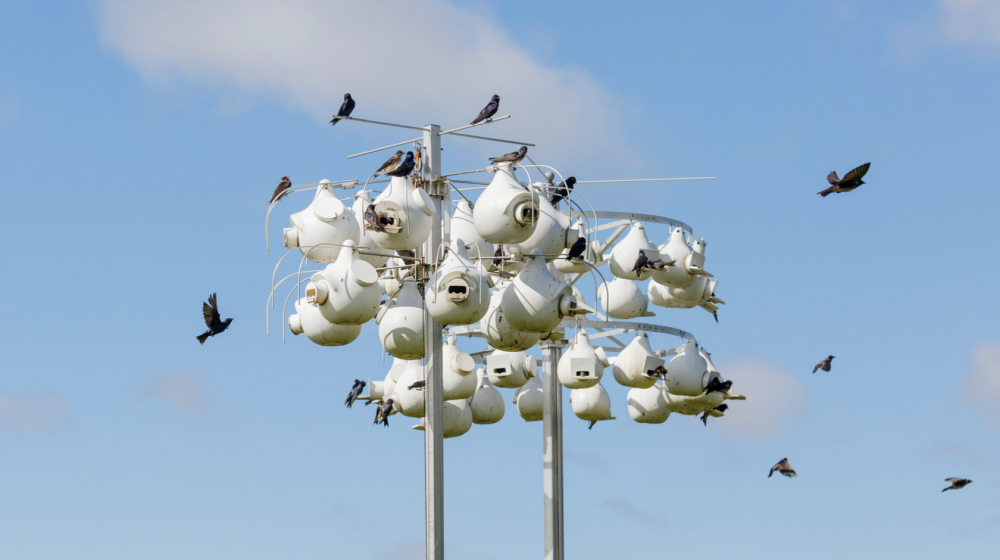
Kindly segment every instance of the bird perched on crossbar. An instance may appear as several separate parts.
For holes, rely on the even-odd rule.
[[[364,220],[366,229],[377,231],[384,231],[384,227],[379,222],[378,214],[375,210],[375,204],[370,204],[366,209],[364,213]]]
[[[646,256],[644,251],[640,250],[636,261],[632,271],[636,272],[637,278],[641,277],[642,269],[646,267],[649,261],[649,260]]]
[[[512,164],[518,163],[525,158],[528,150],[526,146],[521,146],[517,151],[505,154],[501,156],[489,158],[492,163],[501,163],[508,162]]]
[[[283,176],[279,184],[275,190],[273,194],[269,204],[273,204],[277,201],[283,198],[287,195],[286,191],[292,187],[292,184],[288,176]]]
[[[344,96],[344,100],[336,116],[339,117],[349,117],[353,111],[356,104],[350,94],[346,93]],[[330,122],[331,126],[335,126],[340,119],[332,118]]]
[[[719,412],[725,412],[728,408],[728,404],[722,404],[719,406],[712,409]],[[708,411],[707,411],[702,414],[701,419],[704,425],[707,427],[707,420],[710,415]]]
[[[796,472],[792,468],[788,462],[787,458],[783,458],[780,462],[773,466],[770,470],[768,477],[771,477],[775,471],[779,472],[787,477],[793,477],[797,476]]]
[[[587,241],[585,237],[578,237],[578,239],[574,242],[569,251],[565,257],[566,260],[571,260],[579,258],[584,254],[587,248]]]
[[[393,407],[393,399],[390,398],[384,401],[384,402],[380,400],[377,404],[376,418],[374,424],[382,423],[386,427],[388,427],[388,418],[392,411]]]
[[[832,361],[836,356],[830,355],[825,359],[817,364],[812,372],[813,373],[820,369],[826,372],[831,371]]]
[[[484,107],[476,118],[469,124],[473,125],[483,121],[491,122],[492,118],[498,111],[500,98],[499,95],[493,95],[491,101]]]
[[[944,488],[942,492],[949,490],[955,490],[963,488],[968,484],[974,482],[968,479],[958,478],[949,478],[945,481],[951,483],[951,486]]]
[[[397,150],[397,152],[392,156],[372,175],[376,178],[383,174],[393,170],[398,167],[403,158],[404,154],[403,150]]]
[[[554,189],[554,193],[549,202],[554,206],[560,202],[560,201],[569,196],[570,192],[574,189],[575,184],[577,181],[575,177],[571,176],[561,183]]]
[[[207,338],[223,332],[229,327],[233,319],[229,318],[222,322],[217,303],[217,298],[214,292],[209,298],[208,303],[203,303],[203,314],[205,322],[208,327],[207,331],[197,337],[198,341],[203,345]]]
[[[366,385],[365,381],[361,381],[356,379],[353,384],[350,392],[345,402],[345,406],[350,409]]]
[[[862,165],[848,172],[841,180],[835,170],[828,175],[827,179],[831,186],[824,190],[817,193],[824,197],[832,193],[840,193],[849,192],[866,183],[861,179],[868,171],[870,166],[870,162]]]
[[[413,171],[415,164],[414,155],[412,151],[408,151],[405,156],[404,160],[392,170],[385,172],[385,175],[393,177],[406,177]]]

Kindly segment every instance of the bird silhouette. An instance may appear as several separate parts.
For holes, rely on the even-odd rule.
[[[646,256],[644,251],[640,250],[636,261],[632,271],[636,273],[637,278],[641,277],[642,269],[648,264],[649,260]]]
[[[571,260],[576,259],[580,257],[585,253],[587,246],[587,241],[585,237],[578,237],[571,247],[565,258],[567,260]]]
[[[203,303],[203,314],[208,330],[195,338],[203,345],[207,338],[223,332],[229,327],[233,319],[228,317],[225,321],[221,320],[217,303],[217,297],[214,292],[209,298],[208,303]]]
[[[426,385],[426,381],[422,380],[420,380],[415,382],[408,387],[409,390],[418,389],[424,389]]]
[[[505,154],[501,156],[489,158],[492,163],[501,163],[508,162],[512,164],[515,164],[521,161],[526,155],[528,150],[526,146],[521,146],[517,151]]]
[[[488,123],[496,113],[498,111],[500,98],[498,95],[493,95],[491,100],[481,111],[474,121],[470,122],[473,125],[486,120]]]
[[[839,179],[835,170],[828,175],[827,179],[831,186],[824,190],[817,193],[824,197],[832,193],[840,193],[849,192],[866,183],[861,179],[868,171],[870,166],[870,162],[862,165],[848,172],[843,179]]]
[[[356,379],[346,400],[345,399],[345,404],[347,408],[351,408],[354,403],[366,385],[365,381],[361,381]]]
[[[503,250],[502,245],[497,245],[496,249],[494,253],[494,258],[491,264],[495,267],[500,268],[502,261],[503,254]]]
[[[377,231],[384,231],[383,227],[379,222],[378,214],[375,210],[375,204],[370,204],[366,209],[364,213],[365,228]]]
[[[392,411],[393,407],[393,399],[389,398],[384,402],[379,401],[376,417],[375,425],[382,423],[385,427],[389,427],[388,418]]]
[[[955,490],[963,488],[968,484],[974,482],[968,479],[956,478],[949,478],[945,481],[951,483],[951,486],[944,488],[942,492],[949,490]]]
[[[349,117],[353,111],[356,104],[350,94],[347,92],[344,96],[344,100],[336,116],[341,117]],[[331,126],[335,126],[340,119],[334,118],[330,120]]]
[[[275,190],[273,194],[269,204],[274,204],[278,200],[282,199],[287,195],[286,191],[291,188],[292,184],[288,176],[284,176]]]
[[[574,186],[577,181],[575,177],[571,176],[557,186],[553,195],[550,200],[550,203],[554,206],[560,202],[563,199],[569,196],[570,192],[574,189]]]
[[[721,405],[712,409],[720,412],[725,412],[728,408],[728,404],[721,404]],[[704,425],[707,427],[707,420],[710,415],[708,411],[707,411],[702,414],[701,419]]]
[[[676,263],[676,260],[667,261],[665,262],[661,260],[657,260],[655,261],[649,261],[646,265],[646,267],[651,269],[662,270],[667,267],[672,266]]]
[[[409,151],[405,154],[405,159],[400,164],[390,171],[385,172],[385,175],[393,177],[406,177],[412,172],[415,165],[414,156],[413,152]]]
[[[793,477],[797,476],[796,472],[792,468],[788,462],[787,458],[783,458],[783,459],[771,468],[768,477],[771,477],[775,471],[788,477]]]
[[[836,356],[830,355],[825,359],[817,364],[812,372],[813,373],[820,369],[826,372],[831,371],[832,361]]]
[[[404,155],[403,150],[397,150],[397,152],[386,161],[374,174],[376,178],[383,174],[393,170],[399,165]]]
[[[705,390],[706,395],[713,392],[727,393],[731,388],[733,383],[731,380],[727,381],[721,381],[717,378],[713,377],[708,383]]]
[[[657,377],[661,379],[665,378],[667,374],[667,369],[663,365],[659,365],[654,369],[647,372],[647,375],[654,377]]]

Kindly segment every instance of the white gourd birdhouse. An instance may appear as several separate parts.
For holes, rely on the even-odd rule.
[[[667,407],[672,412],[687,415],[696,415],[719,406],[725,399],[725,395],[720,392],[714,392],[696,396],[686,396],[674,394],[668,391],[664,388],[662,394]]]
[[[477,231],[473,222],[473,211],[470,203],[461,199],[457,204],[451,220],[451,230],[450,235],[451,239],[461,239],[465,242],[470,259],[478,263],[481,259],[488,267],[495,250],[494,245],[484,240]]]
[[[332,323],[351,325],[360,325],[372,319],[380,308],[381,289],[377,282],[378,276],[374,267],[366,261],[359,259],[352,241],[348,241],[341,250],[339,258],[322,271],[315,274],[306,286],[306,302],[317,306],[325,318]]]
[[[578,307],[570,286],[555,279],[547,269],[545,260],[537,249],[525,257],[528,261],[523,269],[504,292],[501,301],[501,307],[505,320],[516,330],[528,333],[547,333],[558,327],[562,318],[577,313]]]
[[[492,384],[501,388],[515,388],[524,386],[537,372],[537,365],[534,357],[526,356],[524,352],[511,352],[500,350],[495,350],[486,357],[486,371]]]
[[[671,308],[682,308],[687,309],[712,303],[715,299],[714,294],[718,281],[702,276],[695,276],[693,281],[687,287],[679,288],[663,285],[656,281],[649,283],[648,294],[649,301],[656,305]]]
[[[452,244],[447,256],[428,280],[425,292],[425,304],[428,311],[437,321],[445,325],[467,325],[480,321],[488,310],[490,303],[490,281],[480,265],[474,263],[469,259],[463,239],[457,239]]]
[[[384,381],[371,381],[368,386],[369,388],[369,397],[375,400],[381,399],[386,397],[394,392],[396,382],[408,366],[408,361],[397,358],[393,358],[393,363],[385,377]]]
[[[634,339],[615,357],[612,369],[615,380],[623,386],[642,389],[652,387],[658,379],[650,376],[656,368],[665,364],[665,360],[656,356],[650,346],[648,335],[642,331],[638,331]]]
[[[493,424],[502,419],[505,413],[505,404],[501,393],[491,382],[484,369],[480,367],[476,372],[479,385],[470,401],[473,422],[477,424]]]
[[[388,302],[378,313],[376,320],[379,326],[379,334],[382,345],[386,352],[395,357],[410,360],[417,360],[424,357],[422,300],[415,281],[408,279],[403,282],[397,298]]]
[[[598,296],[608,316],[619,319],[628,319],[654,315],[647,311],[649,302],[646,296],[641,290],[635,281],[616,277],[612,281],[602,283],[598,290]]]
[[[519,413],[526,422],[543,421],[543,408],[544,402],[543,389],[540,376],[535,376],[530,379],[527,384],[517,390],[515,394],[515,403]]]
[[[708,369],[708,363],[699,351],[697,341],[690,339],[666,366],[667,372],[665,379],[665,389],[674,395],[687,396],[697,396],[703,393],[710,377]]]
[[[458,349],[455,337],[451,336],[444,344],[442,353],[443,367],[443,399],[447,401],[459,399],[466,399],[474,395],[478,385],[478,378],[474,375],[475,363],[472,357]]]
[[[362,191],[356,195],[352,210],[358,225],[359,233],[358,248],[366,253],[378,253],[376,254],[359,254],[358,257],[377,268],[385,265],[388,259],[392,257],[392,251],[383,248],[377,244],[372,236],[368,235],[364,230],[364,213],[371,202],[366,192]]]
[[[412,250],[422,245],[429,235],[432,223],[432,217],[437,210],[434,202],[425,190],[415,188],[408,178],[392,177],[387,188],[375,199],[375,212],[384,231],[368,230],[367,234],[371,235],[377,244],[386,249]]]
[[[666,421],[671,412],[667,406],[664,396],[665,392],[660,384],[645,388],[632,388],[627,395],[628,408],[631,419],[639,423],[659,424]]]
[[[574,414],[583,420],[590,421],[595,421],[612,420],[610,396],[602,385],[599,383],[591,387],[580,389],[575,389],[570,392],[570,401]]]
[[[407,361],[407,366],[397,382],[391,397],[394,402],[394,407],[405,416],[415,418],[424,416],[425,410],[425,400],[423,387],[412,387],[415,383],[425,380],[424,367],[419,360]]]
[[[387,263],[388,269],[379,277],[378,282],[382,293],[390,297],[395,298],[402,285],[402,275],[405,269],[391,267],[400,267],[405,266],[409,263],[397,257],[390,259]]]
[[[305,333],[312,342],[324,346],[342,346],[354,341],[360,334],[362,325],[343,325],[331,323],[322,315],[319,309],[302,298],[295,303],[296,314],[289,316],[289,326],[292,333],[296,335]]]
[[[721,374],[714,365],[712,361],[709,353],[702,347],[699,348],[699,353],[705,361],[707,370],[709,373],[708,379],[706,381],[706,385],[714,378],[722,379]]]
[[[480,322],[480,330],[488,344],[492,347],[499,350],[512,351],[526,350],[532,347],[540,338],[539,334],[521,332],[513,328],[507,321],[502,309],[501,304],[504,292],[510,288],[510,281],[504,281],[499,283],[491,295],[490,304],[486,314]]]
[[[584,252],[581,259],[570,260],[564,257],[568,256],[569,248],[563,250],[560,257],[552,261],[556,269],[565,274],[576,273],[587,273],[593,269],[585,263],[595,264],[601,260],[600,255],[595,252],[593,245],[588,238],[587,247]],[[584,226],[582,221],[577,220],[573,225],[568,234],[569,245],[575,242],[575,239],[569,240],[569,238],[576,237],[586,237],[584,234]]]
[[[464,400],[446,401],[443,404],[443,426],[442,437],[446,439],[463,435],[469,431],[473,422],[473,414],[470,405]],[[421,418],[419,426],[422,430],[426,424],[426,418]]]
[[[478,198],[473,209],[473,215],[475,227],[480,236],[488,242],[496,244],[520,243],[528,240],[535,228],[538,220],[537,202],[539,198],[539,194],[530,192],[517,181],[513,171],[508,164],[502,164],[489,185]]]
[[[580,330],[577,334],[569,348],[564,351],[557,365],[557,371],[559,382],[564,386],[571,389],[578,389],[592,387],[598,384],[602,376],[605,365],[598,356],[590,341],[589,336],[584,330]]]
[[[660,256],[659,249],[650,242],[645,232],[644,225],[640,222],[634,222],[625,238],[612,249],[609,261],[609,268],[616,277],[634,280],[647,280],[650,276],[650,268],[642,268],[639,274],[633,271],[641,250],[650,262],[658,260]]]
[[[579,231],[569,229],[571,221],[568,217],[554,208],[546,197],[540,196],[535,199],[538,207],[537,222],[531,236],[523,242],[508,244],[511,251],[523,254],[530,254],[535,248],[545,255],[552,255],[546,259],[550,261],[564,250],[569,248],[579,237]]]
[[[668,261],[675,261],[674,265],[650,272],[652,277],[657,283],[674,288],[687,288],[699,277],[709,277],[714,276],[704,270],[705,256],[705,242],[703,238],[696,239],[692,247],[688,247],[683,230],[679,228],[675,228],[667,242],[660,249],[661,260]]]
[[[323,180],[316,192],[313,200],[307,208],[290,216],[291,227],[284,230],[284,244],[286,248],[298,247],[308,260],[319,263],[331,263],[339,256],[341,245],[348,240],[358,243],[360,232],[354,213],[337,198],[328,180]]]

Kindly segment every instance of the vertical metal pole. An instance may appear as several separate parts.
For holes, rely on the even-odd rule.
[[[545,560],[564,560],[563,487],[562,411],[561,385],[558,381],[556,372],[561,350],[560,345],[553,341],[542,342],[543,363],[543,481],[544,497]]]
[[[425,478],[426,560],[444,560],[443,493],[443,396],[442,325],[432,318],[425,308],[423,324],[425,357]],[[442,203],[449,192],[441,193],[440,140],[438,125],[427,125],[424,130],[423,186],[432,198],[436,212],[433,217],[433,224],[423,252],[424,264],[423,277],[425,282],[432,271],[442,238]],[[429,293],[431,288],[427,287],[424,293]]]

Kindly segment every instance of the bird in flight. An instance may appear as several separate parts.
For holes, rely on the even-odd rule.
[[[521,146],[517,151],[505,154],[501,156],[489,158],[492,163],[501,163],[508,162],[512,164],[515,164],[521,161],[526,155],[528,150],[526,146]]]
[[[483,121],[490,122],[498,110],[500,98],[498,95],[493,95],[492,99],[487,105],[471,123],[473,125]]]
[[[830,355],[825,359],[817,364],[816,365],[812,373],[814,373],[818,370],[821,369],[826,372],[831,371],[832,361],[836,356]]]
[[[203,345],[207,338],[223,332],[229,327],[233,319],[228,317],[225,321],[221,321],[219,310],[217,304],[217,297],[214,292],[209,298],[208,303],[203,303],[203,314],[208,330],[197,337],[198,341]]]
[[[397,150],[395,154],[388,159],[374,174],[376,178],[382,174],[394,170],[400,163],[404,155],[403,150]]]
[[[350,94],[346,93],[344,96],[344,100],[338,112],[337,117],[349,117],[353,111],[356,104]],[[340,119],[333,118],[330,122],[332,126],[335,126]]]
[[[385,172],[385,175],[393,177],[406,177],[412,172],[415,166],[414,155],[412,151],[408,151],[405,156],[405,159],[397,166],[391,170]]]
[[[392,411],[393,407],[393,401],[391,398],[383,402],[379,401],[377,409],[375,424],[381,423],[386,427],[388,427],[388,418]]]
[[[587,246],[587,241],[585,237],[578,237],[571,247],[565,258],[567,260],[571,260],[579,258],[583,255],[586,250]]]
[[[284,176],[275,190],[271,200],[269,204],[274,204],[278,200],[283,198],[287,195],[286,191],[293,186],[288,176]]]
[[[569,196],[570,192],[574,189],[574,186],[577,181],[575,177],[571,176],[557,186],[553,195],[550,200],[550,203],[554,206],[560,202],[563,199]]]
[[[770,471],[768,477],[771,477],[775,471],[788,477],[793,477],[797,476],[796,472],[793,469],[788,462],[787,458],[783,458],[780,462],[773,466]]]
[[[828,175],[827,179],[831,186],[824,190],[817,193],[825,197],[832,193],[840,193],[849,192],[866,183],[861,179],[868,171],[870,166],[870,162],[862,165],[848,172],[843,179],[839,179],[835,170]]]
[[[646,256],[644,251],[640,250],[636,261],[632,271],[636,272],[637,278],[641,277],[642,269],[647,266],[649,260]]]
[[[720,412],[725,412],[728,408],[728,404],[721,404],[721,405],[712,409]],[[701,417],[703,423],[707,428],[707,420],[710,415],[707,410]]]
[[[345,404],[347,408],[351,408],[354,403],[366,385],[366,382],[362,381],[356,379],[346,400],[345,399]]]
[[[382,231],[384,230],[383,226],[379,223],[379,219],[374,204],[370,204],[364,212],[364,219],[367,230],[368,229],[376,231]]]
[[[949,490],[955,490],[963,488],[968,484],[974,482],[968,479],[956,478],[949,478],[945,480],[952,485],[943,489],[942,492]]]

